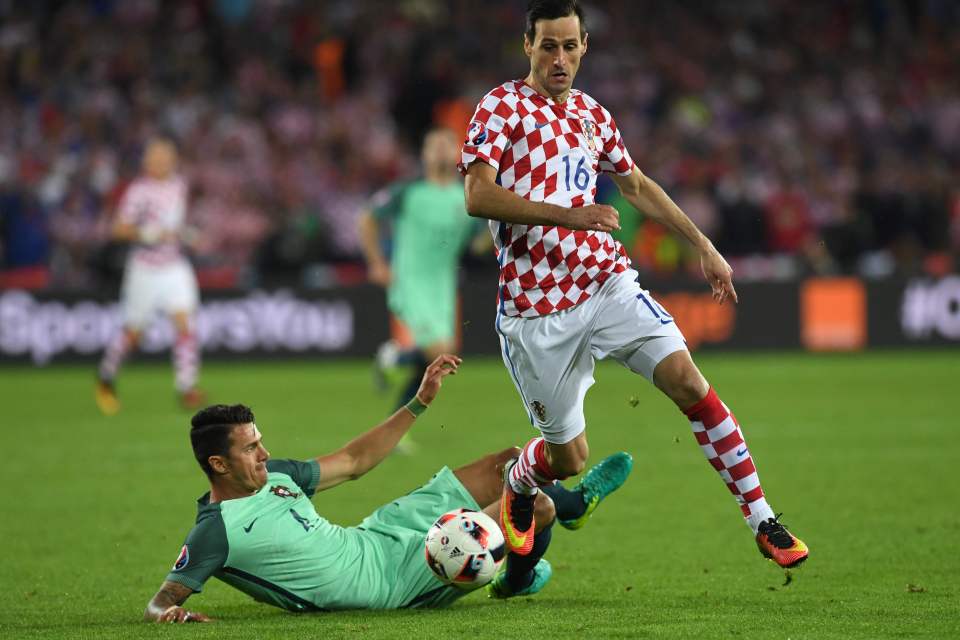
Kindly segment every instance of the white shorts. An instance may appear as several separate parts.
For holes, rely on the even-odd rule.
[[[123,314],[124,326],[134,329],[143,329],[159,311],[168,315],[178,312],[194,313],[198,303],[198,288],[194,271],[188,262],[184,260],[169,265],[155,266],[130,260],[125,270],[121,290],[121,303]]]
[[[611,358],[652,381],[653,371],[659,362],[672,353],[687,349],[684,337],[670,315],[637,283],[638,273],[631,269],[610,278],[593,297],[573,308],[534,318],[508,317],[498,313],[497,326],[503,359],[520,394],[532,424],[540,430],[545,440],[556,445],[571,441],[586,429],[582,403],[587,391],[595,382],[593,375],[595,360]]]

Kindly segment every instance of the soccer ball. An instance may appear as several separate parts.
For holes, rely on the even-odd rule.
[[[425,553],[428,566],[442,582],[467,590],[477,589],[491,581],[503,561],[505,554],[505,540],[497,523],[485,513],[465,508],[459,508],[441,515],[428,531],[425,541]]]

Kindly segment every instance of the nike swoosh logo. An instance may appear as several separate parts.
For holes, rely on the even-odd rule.
[[[741,457],[747,453],[747,449],[745,448],[744,448],[737,451],[736,454],[739,457]]]
[[[549,123],[543,122],[545,123],[535,123],[535,128],[539,129],[547,125]]]
[[[247,526],[242,527],[245,533],[249,533],[254,525],[254,523],[258,520],[258,516]]]
[[[520,549],[526,544],[527,538],[527,534],[520,535],[513,527],[508,514],[508,510],[507,502],[504,498],[501,502],[501,509],[500,518],[509,546],[515,549]]]

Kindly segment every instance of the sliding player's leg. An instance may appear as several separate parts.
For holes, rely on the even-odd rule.
[[[589,469],[573,489],[567,489],[558,482],[539,488],[554,501],[557,521],[566,529],[574,530],[582,528],[599,505],[605,498],[622,486],[631,472],[633,465],[633,457],[625,452],[618,452],[607,457]]]

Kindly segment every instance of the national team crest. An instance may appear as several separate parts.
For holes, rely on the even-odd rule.
[[[595,156],[599,155],[598,147],[596,143],[597,127],[596,123],[586,118],[581,118],[580,122],[583,134],[590,149],[591,153]]]
[[[475,146],[483,144],[487,138],[487,131],[484,124],[481,121],[473,120],[468,129],[466,142]]]
[[[530,404],[532,410],[538,421],[542,423],[546,422],[546,408],[544,404],[537,400],[533,400]]]
[[[181,570],[186,567],[189,562],[189,553],[188,546],[184,544],[176,561],[172,569],[173,571],[177,571]]]
[[[300,494],[295,492],[290,491],[287,487],[280,485],[271,486],[270,492],[278,497],[285,498],[298,498]]]

